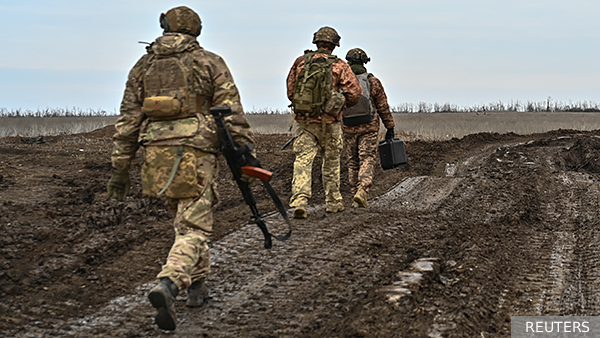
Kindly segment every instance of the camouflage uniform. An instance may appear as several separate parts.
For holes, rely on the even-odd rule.
[[[311,194],[312,163],[319,149],[323,152],[322,176],[326,199],[326,204],[329,206],[342,202],[340,191],[340,156],[343,146],[341,127],[341,113],[337,116],[325,115],[326,125],[326,132],[323,136],[321,116],[311,118],[295,117],[298,125],[294,148],[295,158],[292,186],[292,195],[289,205],[294,208],[306,206]],[[360,84],[345,61],[338,59],[332,66],[334,89],[343,92],[348,106],[356,103],[362,92]],[[287,97],[292,100],[298,76],[304,68],[304,56],[300,56],[295,61],[289,72],[287,79]],[[318,49],[314,57],[326,57],[332,53],[324,49]]]
[[[344,144],[346,148],[348,163],[349,182],[355,194],[361,187],[366,193],[371,186],[374,173],[375,162],[377,164],[378,144],[378,135],[380,127],[380,118],[387,129],[395,127],[394,120],[389,108],[387,97],[381,82],[376,76],[369,76],[370,90],[370,96],[374,105],[376,110],[372,121],[368,123],[350,126],[343,125],[344,140]],[[362,66],[352,64],[351,68],[357,75],[366,72],[366,69]]]
[[[165,185],[180,145],[183,150],[183,157],[174,180],[164,194],[167,205],[175,213],[174,226],[176,238],[162,271],[158,274],[158,278],[169,277],[181,290],[189,287],[193,282],[205,278],[209,271],[210,259],[207,243],[212,232],[213,220],[212,207],[217,201],[216,179],[218,171],[217,155],[219,148],[215,123],[208,109],[213,106],[226,106],[232,108],[233,114],[224,118],[236,141],[242,144],[253,143],[251,129],[244,115],[239,93],[225,61],[219,56],[202,48],[194,35],[165,31],[164,35],[157,38],[129,73],[117,123],[112,160],[115,169],[128,170],[139,146],[144,146],[143,187],[145,193],[155,195]],[[146,93],[144,77],[153,59],[173,57],[188,65],[190,70],[187,81],[188,87],[189,117],[174,120],[154,121],[141,111]]]

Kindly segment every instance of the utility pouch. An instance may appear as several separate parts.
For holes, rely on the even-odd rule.
[[[153,197],[166,197],[174,199],[191,198],[200,196],[196,168],[197,158],[196,154],[197,150],[186,146],[146,146],[144,149],[144,160],[142,166],[142,189],[144,194]]]
[[[152,121],[163,120],[168,120],[182,118],[188,116],[188,111],[182,111],[180,102],[177,98],[166,96],[152,96],[144,99],[142,107],[142,112],[148,116]]]
[[[328,100],[323,107],[323,109],[324,113],[332,116],[337,117],[343,106],[345,102],[345,97],[342,93],[335,91],[334,91],[331,96]]]

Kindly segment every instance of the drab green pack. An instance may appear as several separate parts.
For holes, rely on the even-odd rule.
[[[314,117],[322,115],[324,112],[323,108],[327,101],[332,97],[333,91],[332,83],[333,79],[332,64],[339,60],[336,56],[330,55],[327,57],[313,57],[318,52],[310,51],[306,51],[303,59],[305,65],[298,78],[295,87],[291,105],[295,114],[307,117]]]

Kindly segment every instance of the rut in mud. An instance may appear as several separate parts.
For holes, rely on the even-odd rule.
[[[560,131],[526,136],[511,134],[478,134],[442,142],[407,141],[408,166],[377,173],[368,209],[349,209],[337,214],[325,214],[318,161],[314,168],[314,192],[308,220],[293,220],[294,231],[289,242],[275,242],[271,251],[262,247],[262,236],[256,225],[246,224],[250,216],[223,163],[219,180],[221,201],[215,210],[216,232],[211,245],[213,267],[208,281],[212,296],[207,306],[193,310],[184,306],[185,292],[177,296],[178,328],[170,337],[510,337],[510,315],[599,315],[598,193],[600,178],[600,139],[595,132]],[[158,337],[164,335],[153,323],[154,312],[146,298],[173,240],[169,218],[160,201],[143,197],[137,184],[125,203],[108,200],[104,188],[110,174],[110,127],[90,133],[48,138],[45,144],[28,145],[15,138],[0,139],[0,224],[2,228],[0,264],[0,335],[19,337]],[[293,152],[280,149],[288,135],[258,135],[258,155],[264,167],[275,172],[273,184],[285,203],[289,198]],[[274,232],[285,232],[285,227],[262,188],[256,188],[260,206]],[[349,187],[341,185],[346,206],[351,205]],[[139,183],[138,162],[132,179]]]

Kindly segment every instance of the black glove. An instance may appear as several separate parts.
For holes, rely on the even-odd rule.
[[[119,201],[124,201],[126,196],[129,192],[131,184],[130,176],[128,170],[120,170],[116,169],[113,174],[108,183],[107,189],[109,197],[114,198]]]
[[[388,128],[385,136],[385,140],[393,140],[395,136],[394,129],[395,128]]]

